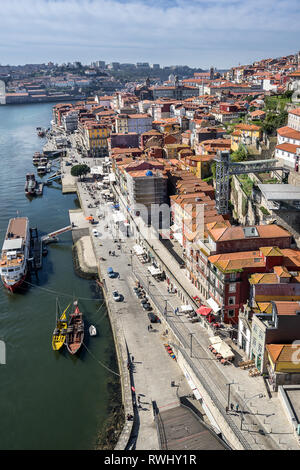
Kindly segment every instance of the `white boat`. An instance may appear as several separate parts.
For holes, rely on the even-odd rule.
[[[90,325],[89,330],[90,337],[91,336],[95,336],[97,335],[97,331],[94,325]]]
[[[28,218],[24,217],[20,217],[18,218],[10,219],[2,249],[0,264],[0,273],[4,286],[12,292],[14,292],[23,282],[27,274],[27,263],[29,255],[29,251],[30,239]]]
[[[41,175],[46,174],[47,168],[47,167],[43,165],[39,165],[41,166],[38,166],[37,171],[37,173]]]

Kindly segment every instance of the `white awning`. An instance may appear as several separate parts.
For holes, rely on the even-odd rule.
[[[90,172],[92,175],[95,174],[102,175],[103,173],[103,167],[101,166],[95,166],[97,167],[92,167]]]
[[[214,312],[215,313],[216,313],[221,310],[221,307],[213,300],[215,299],[209,298],[207,301],[207,302]]]
[[[139,245],[135,245],[134,248],[134,250],[137,255],[141,255],[144,254],[144,249]]]
[[[183,245],[183,237],[181,233],[175,233],[177,232],[173,233],[174,240],[175,239],[181,244],[179,245]]]
[[[12,239],[6,239],[4,242],[2,249],[6,251],[7,250],[17,250],[21,249],[23,241],[23,238],[16,238]]]
[[[209,340],[211,344],[216,345],[214,344],[218,343],[222,342],[222,339],[218,336],[212,336],[214,337],[210,337]]]
[[[153,267],[155,266],[150,266],[149,265],[148,270],[153,276],[161,274],[163,272],[158,268]]]
[[[221,343],[216,343],[213,345],[215,350],[225,359],[229,359],[234,357],[234,354],[230,347],[223,341],[219,342]]]
[[[180,307],[180,311],[183,312],[189,312],[194,310],[194,308],[190,305],[183,305]]]

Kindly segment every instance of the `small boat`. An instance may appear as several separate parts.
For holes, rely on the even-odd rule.
[[[40,127],[38,127],[36,128],[38,136],[41,137],[45,137],[46,135],[46,131]]]
[[[25,193],[28,195],[35,195],[36,193],[37,182],[36,182],[34,174],[28,173],[26,176],[25,189]]]
[[[43,165],[39,165],[37,168],[37,173],[41,175],[42,175],[46,174],[47,168],[47,167]]]
[[[90,337],[91,336],[95,336],[97,335],[97,331],[94,325],[90,325],[89,330]]]
[[[59,319],[56,319],[56,327],[53,332],[52,341],[52,349],[56,351],[60,349],[63,345],[65,341],[66,337],[67,329],[68,324],[67,323],[66,312],[70,306],[70,303],[61,315]]]
[[[76,300],[74,303],[75,308],[73,313],[70,315],[67,329],[66,340],[66,345],[69,352],[73,355],[79,350],[83,342],[84,336],[84,325],[83,316],[78,307],[78,303]]]

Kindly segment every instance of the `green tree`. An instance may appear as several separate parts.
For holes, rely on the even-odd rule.
[[[90,172],[90,168],[88,165],[84,164],[80,164],[72,167],[71,171],[71,175],[75,177],[79,177],[81,181],[81,177],[89,173]]]
[[[239,146],[238,150],[237,150],[231,154],[231,160],[234,162],[238,162],[247,160],[247,152],[244,146],[240,145]]]

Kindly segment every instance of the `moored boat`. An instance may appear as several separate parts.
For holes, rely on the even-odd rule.
[[[37,168],[37,173],[41,175],[42,175],[46,174],[47,170],[47,167],[44,165],[39,165]]]
[[[30,242],[29,225],[28,217],[18,217],[9,220],[9,222],[5,238],[2,248],[0,263],[0,273],[4,286],[13,293],[23,283],[27,274]]]
[[[29,172],[26,176],[25,189],[25,193],[29,195],[35,195],[37,186],[37,183],[35,179],[35,175],[33,174],[29,174]]]
[[[74,355],[80,348],[83,342],[84,336],[84,325],[83,316],[79,309],[77,301],[75,301],[74,304],[75,308],[73,313],[70,314],[69,319],[67,330],[65,343],[70,354]]]
[[[56,351],[60,349],[62,349],[61,348],[65,342],[68,324],[66,314],[67,311],[70,306],[70,303],[65,310],[64,310],[59,319],[57,317],[56,322],[56,326],[53,332],[52,339],[52,349]]]
[[[95,326],[94,325],[90,325],[89,330],[89,331],[90,336],[95,336],[97,335],[97,331]]]

